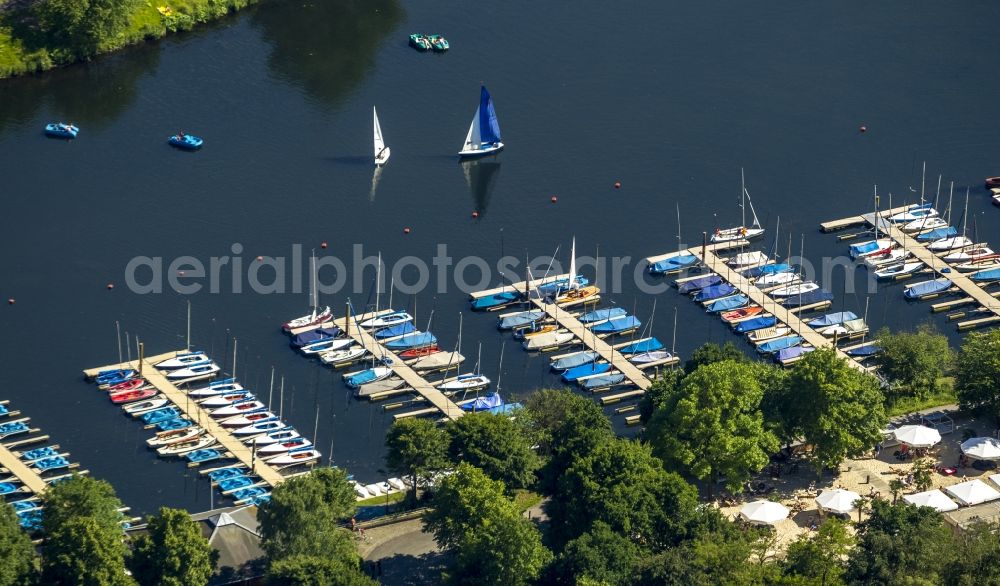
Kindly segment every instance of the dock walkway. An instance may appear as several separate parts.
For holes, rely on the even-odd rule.
[[[250,469],[272,488],[280,483],[286,478],[269,465],[254,456],[252,448],[244,444],[215,420],[183,391],[179,389],[152,365],[168,359],[185,350],[181,350],[144,358],[141,363],[137,360],[90,369],[84,371],[85,376],[92,379],[99,371],[122,368],[129,368],[140,370],[141,376],[178,407],[186,417],[200,426],[210,435],[216,439],[220,447],[231,454],[245,466]]]
[[[0,466],[7,469],[14,476],[35,495],[43,494],[48,485],[34,469],[26,465],[6,447],[0,443]]]

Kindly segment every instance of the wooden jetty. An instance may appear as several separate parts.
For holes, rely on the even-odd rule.
[[[28,466],[14,454],[10,450],[6,445],[0,444],[0,465],[16,478],[35,495],[43,494],[48,485],[46,481],[40,476],[39,472],[33,468]]]
[[[228,452],[270,486],[277,486],[286,478],[272,467],[255,456],[251,447],[244,444],[214,419],[183,391],[179,389],[158,370],[152,365],[174,357],[186,350],[179,350],[149,357],[142,357],[138,360],[84,370],[84,375],[91,379],[101,371],[115,369],[135,369],[150,384],[169,399],[186,417],[200,426],[218,442],[217,449]]]
[[[819,228],[824,232],[832,232],[841,230],[850,227],[869,224],[869,214],[865,214],[821,223]],[[900,207],[879,211],[878,214],[884,218],[910,209],[913,205],[906,205]]]
[[[451,420],[457,419],[465,414],[461,407],[446,396],[432,384],[414,370],[393,352],[385,348],[367,331],[357,326],[356,322],[361,322],[368,319],[391,313],[393,310],[384,310],[377,313],[370,313],[353,317],[349,314],[332,322],[360,345],[379,358],[391,361],[388,365],[398,377],[404,380],[406,387],[417,393],[432,405],[432,409],[438,410],[446,417]]]

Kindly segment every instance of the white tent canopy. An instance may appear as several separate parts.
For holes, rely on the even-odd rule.
[[[952,511],[958,509],[958,505],[939,490],[938,489],[903,496],[904,500],[917,506],[924,506],[932,508],[939,512],[943,512]]]
[[[1000,441],[990,437],[978,437],[969,439],[961,444],[961,449],[964,454],[970,457],[981,460],[1000,460]]]
[[[976,479],[969,481],[954,485],[944,488],[944,491],[962,504],[969,506],[1000,499],[1000,493],[989,486],[980,480]]]
[[[816,499],[816,502],[821,511],[843,514],[849,513],[857,508],[855,504],[861,497],[858,493],[844,489],[824,490]]]
[[[742,507],[739,514],[745,521],[755,524],[760,524],[773,525],[787,518],[790,512],[788,508],[781,504],[776,502],[765,500],[760,500],[748,503]]]
[[[995,484],[1000,487],[1000,474],[993,474],[989,476],[989,480],[990,480]]]
[[[921,425],[905,425],[892,431],[894,438],[901,443],[916,448],[926,448],[935,445],[941,441],[941,436],[939,432],[932,428]]]

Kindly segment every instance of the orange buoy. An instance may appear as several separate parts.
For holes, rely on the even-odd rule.
[[[405,227],[403,231],[404,233],[405,234],[409,234],[411,230],[409,227]]]
[[[478,211],[473,211],[472,214],[472,218],[478,218],[479,216],[479,215]]]
[[[622,185],[620,181],[616,181],[614,184],[614,188],[616,189],[620,189]]]
[[[324,240],[321,244],[321,248],[324,249],[325,249],[328,247],[328,243],[325,241]]]
[[[114,284],[112,283],[108,283],[106,286],[107,289],[110,290],[114,289]]]
[[[861,133],[865,133],[867,130],[867,126],[863,125],[861,126],[860,126],[859,130]]]
[[[553,195],[550,200],[552,204],[553,203],[556,203],[558,200],[557,196],[555,196]]]

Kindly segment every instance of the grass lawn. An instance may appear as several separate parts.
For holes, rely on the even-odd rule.
[[[940,406],[957,403],[957,399],[954,388],[954,377],[944,377],[939,380],[941,390],[922,398],[913,397],[909,397],[901,399],[894,404],[888,407],[888,416],[893,417]]]
[[[356,502],[358,506],[384,506],[387,501],[386,495],[381,495],[373,497]],[[392,504],[403,501],[406,496],[407,492],[397,492],[389,495],[388,498],[388,503]]]
[[[538,504],[543,500],[543,496],[537,493],[524,489],[518,489],[515,493],[514,500],[516,505],[520,511],[524,511]]]

